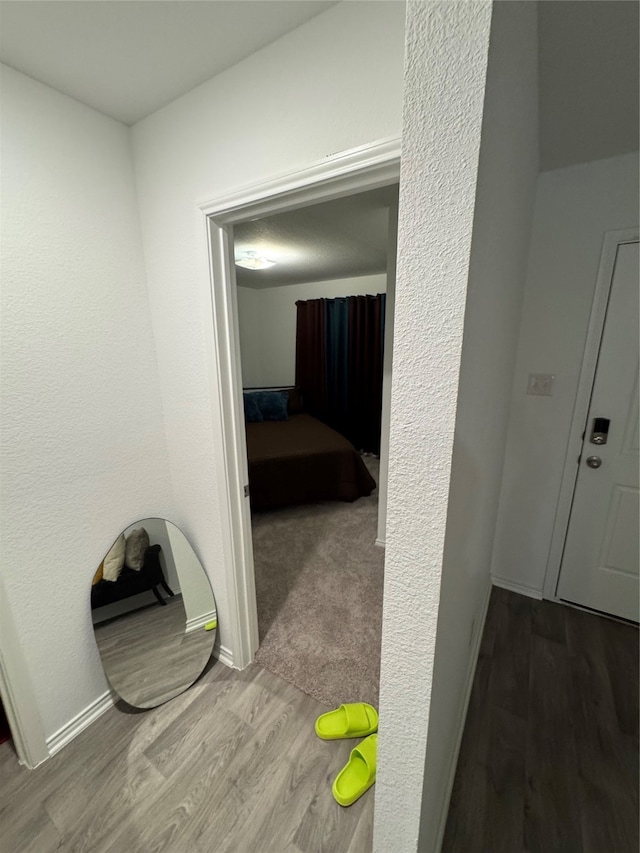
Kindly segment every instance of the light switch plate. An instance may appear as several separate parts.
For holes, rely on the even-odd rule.
[[[553,374],[529,374],[527,390],[527,395],[552,396],[555,377]]]

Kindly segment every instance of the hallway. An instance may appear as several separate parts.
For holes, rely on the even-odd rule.
[[[443,853],[605,853],[633,853],[638,851],[638,632],[636,627],[546,601],[537,601],[494,587],[482,642],[450,806]]]

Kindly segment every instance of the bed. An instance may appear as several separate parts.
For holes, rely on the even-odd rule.
[[[299,504],[328,500],[354,501],[361,497],[370,495],[376,485],[359,454],[347,439],[314,417],[304,412],[292,414],[285,421],[268,421],[246,424],[251,510],[264,510]]]

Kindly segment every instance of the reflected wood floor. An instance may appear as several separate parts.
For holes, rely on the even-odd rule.
[[[212,653],[216,631],[206,632],[203,627],[186,634],[186,614],[181,594],[166,599],[165,607],[154,603],[93,626],[95,638],[108,681],[118,694],[136,708],[151,708],[179,694],[195,681],[204,669]]]
[[[448,816],[443,853],[638,853],[638,831],[638,632],[635,627],[557,604],[533,600],[494,587],[482,642]]]
[[[371,850],[374,789],[347,810],[337,805],[331,794],[331,781],[347,760],[355,741],[324,742],[315,737],[313,720],[327,708],[257,664],[240,673],[216,662],[192,689],[155,710],[131,714],[111,709],[54,757],[33,772],[19,767],[9,744],[0,745],[0,850],[4,853],[259,853],[366,853]]]

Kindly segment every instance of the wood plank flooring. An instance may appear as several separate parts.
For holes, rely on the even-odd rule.
[[[156,602],[94,626],[95,638],[107,678],[118,695],[137,708],[151,708],[174,697],[189,687],[201,674],[211,655],[215,639],[215,631],[206,632],[203,627],[186,633],[186,615],[181,594],[166,599],[166,605],[160,606]]]
[[[278,677],[255,665],[240,673],[215,662],[195,686],[158,709],[128,714],[114,708],[44,765],[32,772],[18,766],[9,744],[0,745],[0,850],[4,853],[189,853],[319,853],[333,851],[364,853],[371,849],[374,790],[346,810],[336,804],[331,794],[332,780],[347,760],[354,741],[323,742],[314,734],[314,719],[327,708]]]
[[[257,664],[240,673],[215,662],[193,688],[157,709],[134,714],[112,709],[57,755],[33,772],[19,767],[8,743],[0,746],[0,852],[5,853],[306,853],[369,853],[372,847],[373,789],[348,810],[337,806],[329,787],[354,746],[352,741],[322,742],[314,736],[313,722],[324,706]],[[443,849],[447,853],[631,853],[638,850],[638,634],[635,628],[557,605],[535,601],[496,589],[492,594],[459,761]]]
[[[442,853],[634,853],[638,851],[638,633],[635,627],[549,602],[535,601],[494,587],[481,648],[456,775]]]

